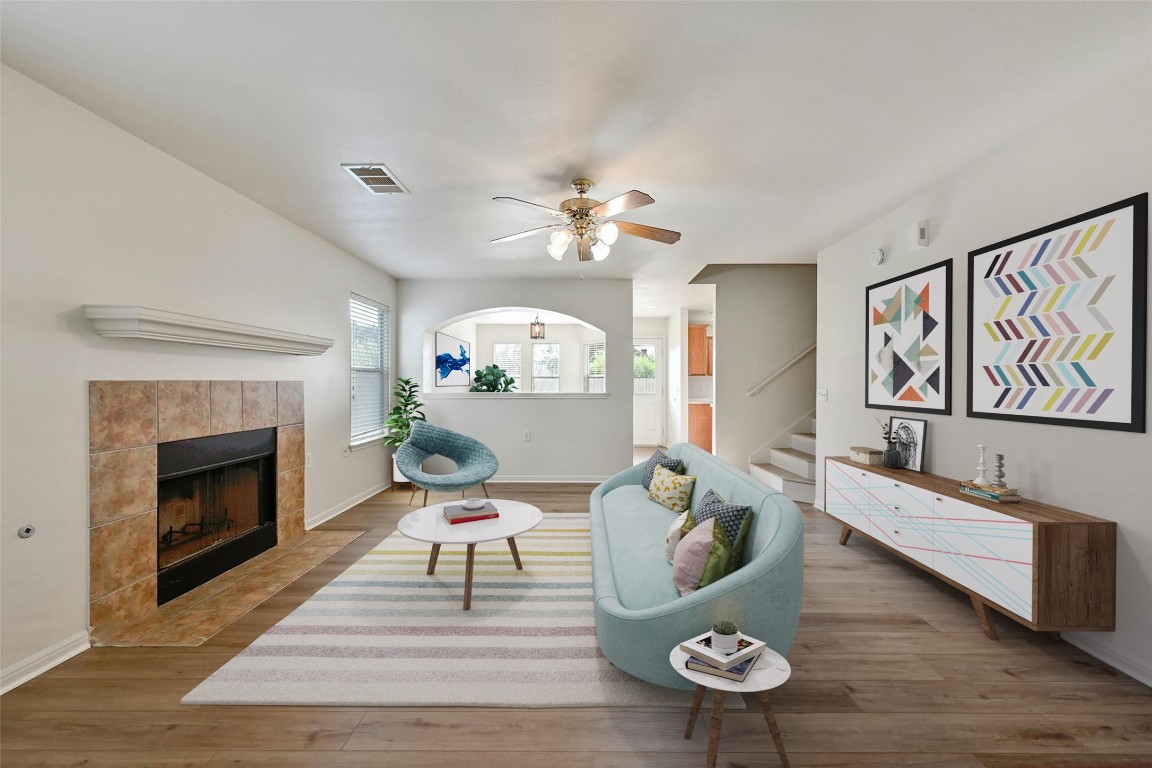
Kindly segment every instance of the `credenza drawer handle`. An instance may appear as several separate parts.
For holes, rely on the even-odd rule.
[[[894,487],[898,487],[897,488],[901,487],[899,483],[894,483]]]
[[[936,501],[943,501],[943,498],[938,496],[936,497]]]

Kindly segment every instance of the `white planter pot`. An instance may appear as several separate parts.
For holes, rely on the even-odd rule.
[[[739,637],[739,633],[731,635],[721,635],[713,631],[711,644],[714,651],[728,654],[735,653],[738,649]]]
[[[395,453],[392,457],[393,470],[392,471],[392,480],[393,484],[398,483],[406,483],[410,481],[399,469],[396,463]]]

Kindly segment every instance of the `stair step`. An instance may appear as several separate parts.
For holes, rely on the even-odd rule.
[[[813,433],[791,433],[791,448],[814,455],[816,454],[816,435]]]
[[[771,463],[790,472],[810,480],[815,480],[815,455],[792,448],[774,448],[770,450]]]
[[[814,481],[796,474],[776,465],[765,463],[752,463],[749,468],[750,474],[770,487],[785,494],[795,501],[805,503],[813,503],[815,498],[815,485]]]

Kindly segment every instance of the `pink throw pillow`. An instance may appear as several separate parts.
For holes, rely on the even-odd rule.
[[[713,530],[716,518],[708,519],[688,532],[676,547],[673,562],[673,580],[681,596],[689,594],[697,589],[711,552],[713,541]]]

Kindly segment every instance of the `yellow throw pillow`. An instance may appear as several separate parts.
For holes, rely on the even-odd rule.
[[[656,466],[650,487],[649,498],[677,513],[687,510],[690,505],[696,477],[677,474],[662,466]]]

